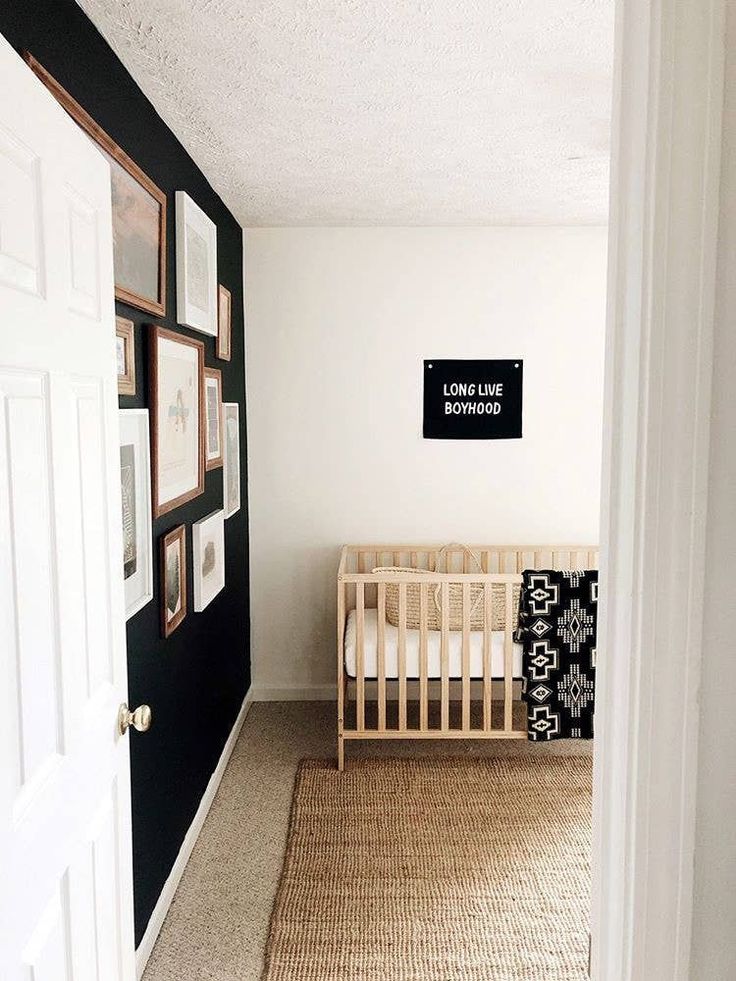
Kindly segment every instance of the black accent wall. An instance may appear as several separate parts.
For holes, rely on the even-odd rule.
[[[0,31],[17,50],[29,50],[167,195],[167,315],[156,322],[205,342],[205,363],[222,371],[224,400],[240,403],[242,510],[225,522],[226,552],[226,587],[202,613],[192,612],[191,523],[223,505],[222,469],[207,471],[205,493],[154,522],[154,599],[127,622],[129,705],[151,704],[154,723],[148,734],[131,733],[133,830],[136,944],[141,938],[235,720],[250,682],[245,390],[241,228],[94,26],[73,0],[8,0],[0,5]],[[215,339],[176,324],[174,190],[185,190],[217,225],[218,280],[232,292],[232,361],[226,363],[215,358]],[[189,615],[167,641],[160,636],[158,541],[161,535],[183,522],[187,527]],[[120,408],[148,407],[147,332],[144,325],[152,322],[152,316],[117,302],[117,313],[135,321],[137,395],[120,398]]]

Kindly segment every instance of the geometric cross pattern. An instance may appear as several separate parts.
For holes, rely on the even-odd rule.
[[[529,681],[537,681],[548,680],[552,671],[556,671],[559,665],[559,653],[556,649],[552,648],[547,640],[533,640],[527,658]]]
[[[557,690],[561,701],[569,711],[573,718],[580,718],[581,714],[594,699],[594,681],[582,673],[579,664],[575,663],[570,666],[569,672],[557,682]]]
[[[559,587],[555,584],[551,583],[549,575],[545,573],[530,575],[529,583],[525,587],[526,596],[531,605],[530,613],[534,615],[545,615],[549,614],[553,606],[557,604],[559,597]]]
[[[578,653],[580,648],[595,631],[595,617],[585,609],[581,608],[580,600],[573,598],[557,619],[558,628],[564,642],[569,648],[571,653]]]

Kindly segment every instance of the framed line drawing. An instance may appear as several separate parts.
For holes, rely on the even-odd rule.
[[[177,322],[214,337],[218,335],[217,270],[217,228],[200,207],[183,191],[175,191],[176,239]]]
[[[206,430],[205,445],[205,461],[207,470],[215,469],[223,466],[222,423],[222,377],[219,369],[205,367],[205,426]]]
[[[241,505],[240,484],[240,455],[239,432],[239,403],[223,403],[224,474],[223,479],[225,517],[229,518],[239,510]]]
[[[231,361],[231,335],[232,331],[231,322],[232,307],[231,292],[222,285],[218,285],[218,327],[216,355],[218,359]]]
[[[130,618],[153,599],[153,571],[149,431],[149,414],[147,409],[128,409],[119,411],[121,495],[122,500],[123,560],[126,620]]]
[[[134,325],[131,320],[116,316],[116,350],[118,389],[118,395],[135,395],[136,389],[135,366],[135,350]]]
[[[186,529],[182,523],[161,538],[161,552],[160,556],[161,574],[161,630],[164,637],[170,636],[187,615],[187,595],[186,580],[187,576],[186,557]]]
[[[201,612],[224,587],[225,583],[224,530],[224,511],[220,509],[193,524],[192,529],[194,612]]]
[[[113,240],[113,256],[116,299],[146,312],[159,316],[166,315],[166,196],[139,167],[30,53],[24,52],[24,60],[71,117],[94,141],[110,165],[111,174]]]
[[[152,508],[154,517],[159,517],[202,493],[204,489],[205,460],[204,349],[203,343],[153,324],[149,344],[149,370],[150,388],[152,467]]]

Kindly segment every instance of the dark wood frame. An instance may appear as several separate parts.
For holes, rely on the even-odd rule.
[[[154,315],[166,316],[166,217],[167,205],[166,196],[137,165],[29,52],[23,51],[23,58],[34,73],[49,90],[74,121],[132,177],[146,191],[156,200],[159,206],[159,228],[158,297],[156,301],[142,296],[115,284],[115,297],[120,301]]]
[[[186,529],[185,525],[181,524],[160,538],[160,608],[162,637],[167,638],[175,631],[187,615],[187,586]],[[181,556],[180,571],[181,609],[169,622],[166,615],[166,555],[167,547],[178,539]]]
[[[157,518],[203,493],[205,485],[205,430],[204,423],[206,416],[204,381],[204,343],[157,325],[151,325],[149,344],[149,403],[151,438],[152,494],[152,506],[153,516]],[[158,410],[158,343],[161,338],[195,348],[198,353],[199,390],[198,395],[198,482],[196,487],[178,497],[159,505],[158,500],[159,478],[158,468],[159,452]]]
[[[126,355],[125,360],[126,372],[122,375],[118,374],[118,395],[136,395],[135,350],[135,338],[133,321],[116,315],[116,337],[124,338]]]
[[[218,322],[217,345],[216,355],[220,360],[230,361],[232,353],[232,299],[230,291],[222,285],[218,283],[218,298],[217,302]],[[227,332],[227,349],[224,342],[224,328],[220,318],[220,305],[222,296],[227,296],[228,313]]]
[[[205,367],[204,371],[205,381],[205,466],[207,471],[223,467],[223,444],[224,440],[222,399],[222,374],[220,370],[215,368]],[[208,426],[207,411],[206,382],[208,378],[212,378],[216,380],[218,386],[219,396],[219,421],[220,443],[220,452],[219,456],[211,461],[207,459],[207,434]]]

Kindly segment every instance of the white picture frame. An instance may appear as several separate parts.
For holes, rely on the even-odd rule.
[[[218,336],[217,228],[200,207],[183,191],[175,191],[177,318],[178,323],[214,337]]]
[[[123,567],[126,621],[153,599],[153,557],[150,454],[149,445],[149,412],[145,409],[119,409],[119,424],[123,538]]]
[[[223,414],[222,418],[223,432],[223,486],[224,508],[225,517],[229,518],[240,510],[241,502],[240,444],[239,403],[223,403]]]
[[[225,586],[224,523],[224,510],[220,509],[195,522],[192,526],[194,604],[194,612],[202,612]]]

